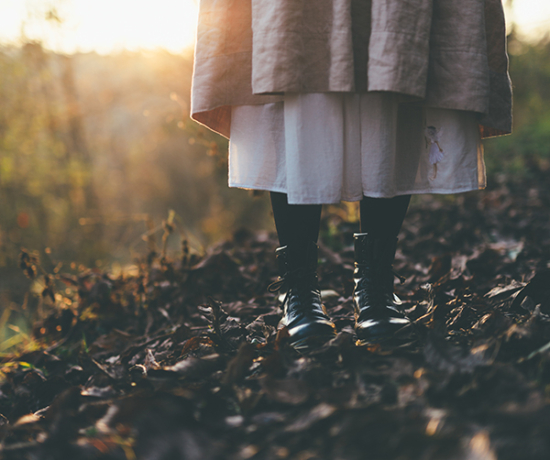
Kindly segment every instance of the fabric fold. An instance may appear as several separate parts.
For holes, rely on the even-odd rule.
[[[425,107],[420,104],[400,102],[400,96],[394,93],[377,92],[362,94],[330,93],[286,94],[282,102],[253,106],[233,106],[229,161],[229,186],[249,189],[266,190],[286,193],[291,204],[321,204],[360,200],[363,196],[386,197],[414,193],[454,193],[475,190],[485,187],[485,174],[482,146],[475,113]],[[434,160],[433,151],[438,153]]]
[[[504,19],[501,0],[324,0],[201,0],[199,15],[192,94],[192,118],[227,137],[230,133],[231,106],[258,105],[282,101],[286,93],[357,93],[381,91],[394,93],[422,102],[428,107],[478,112],[483,137],[505,134],[511,132],[511,89],[508,77]]]

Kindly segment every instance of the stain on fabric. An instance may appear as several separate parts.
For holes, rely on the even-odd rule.
[[[437,176],[437,165],[443,158],[444,152],[439,142],[441,133],[441,129],[438,130],[435,126],[427,126],[425,129],[426,146],[429,150],[429,162],[434,166],[433,175],[430,179],[434,180]]]

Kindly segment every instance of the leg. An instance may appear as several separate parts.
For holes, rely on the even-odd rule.
[[[400,230],[408,208],[411,197],[411,195],[403,195],[390,198],[379,198],[363,197],[360,206],[361,232],[370,234],[378,237],[391,236],[396,238]]]
[[[281,246],[286,246],[291,247],[293,252],[296,256],[296,262],[301,264],[305,261],[307,244],[311,242],[317,243],[319,233],[322,205],[292,205],[288,204],[287,195],[283,193],[271,192],[270,194],[275,223],[279,240]]]
[[[361,213],[361,233],[354,235],[355,243],[355,266],[354,277],[355,283],[354,298],[356,322],[355,328],[358,338],[365,343],[391,339],[397,331],[411,323],[397,308],[400,302],[393,292],[393,275],[392,266],[396,249],[397,237],[402,225],[410,200],[410,194],[389,199],[364,197],[360,205]]]
[[[270,290],[275,291],[281,289],[285,290],[286,294],[283,303],[283,317],[280,323],[281,327],[286,327],[290,335],[291,344],[296,348],[307,348],[318,341],[325,341],[335,335],[335,327],[328,317],[322,304],[316,271],[317,265],[317,244],[320,223],[321,205],[289,205],[286,194],[271,192],[271,200],[278,236],[281,246],[277,249],[276,254],[281,275],[280,280],[270,286]]]

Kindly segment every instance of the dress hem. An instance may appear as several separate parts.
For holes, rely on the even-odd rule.
[[[306,197],[306,199],[298,201],[289,199],[288,204],[337,204],[343,201],[350,202],[360,201],[364,196],[374,198],[392,198],[396,196],[407,195],[436,194],[447,195],[482,190],[486,188],[486,184],[481,184],[477,186],[472,185],[454,188],[452,190],[440,188],[426,189],[406,190],[391,194],[385,194],[377,192],[363,192],[363,195],[350,197],[342,197],[339,199],[329,198],[325,199],[317,197]],[[246,190],[255,190],[282,193],[288,193],[284,187],[276,187],[238,184],[234,183],[228,183],[229,188],[238,188]]]

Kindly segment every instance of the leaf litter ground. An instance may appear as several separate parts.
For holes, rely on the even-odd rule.
[[[275,236],[240,231],[230,240],[210,249],[204,258],[190,257],[185,244],[182,259],[172,261],[151,252],[136,274],[116,277],[97,271],[54,275],[45,281],[44,302],[55,299],[55,286],[63,281],[75,296],[71,307],[55,308],[34,328],[34,338],[43,345],[39,350],[1,357],[0,416],[0,456],[7,459],[318,459],[476,459],[550,459],[550,257],[549,184],[543,179],[529,183],[503,182],[488,192],[463,195],[450,202],[427,199],[410,209],[402,234],[394,268],[406,278],[396,288],[408,316],[414,321],[415,343],[402,347],[356,346],[352,313],[353,225],[335,222],[331,215],[323,222],[330,247],[321,244],[319,270],[325,303],[340,332],[332,342],[304,354],[290,348],[284,331],[276,333],[280,315],[276,296],[265,288],[276,279],[273,251],[276,246]],[[22,268],[34,274],[34,259],[22,256]]]

